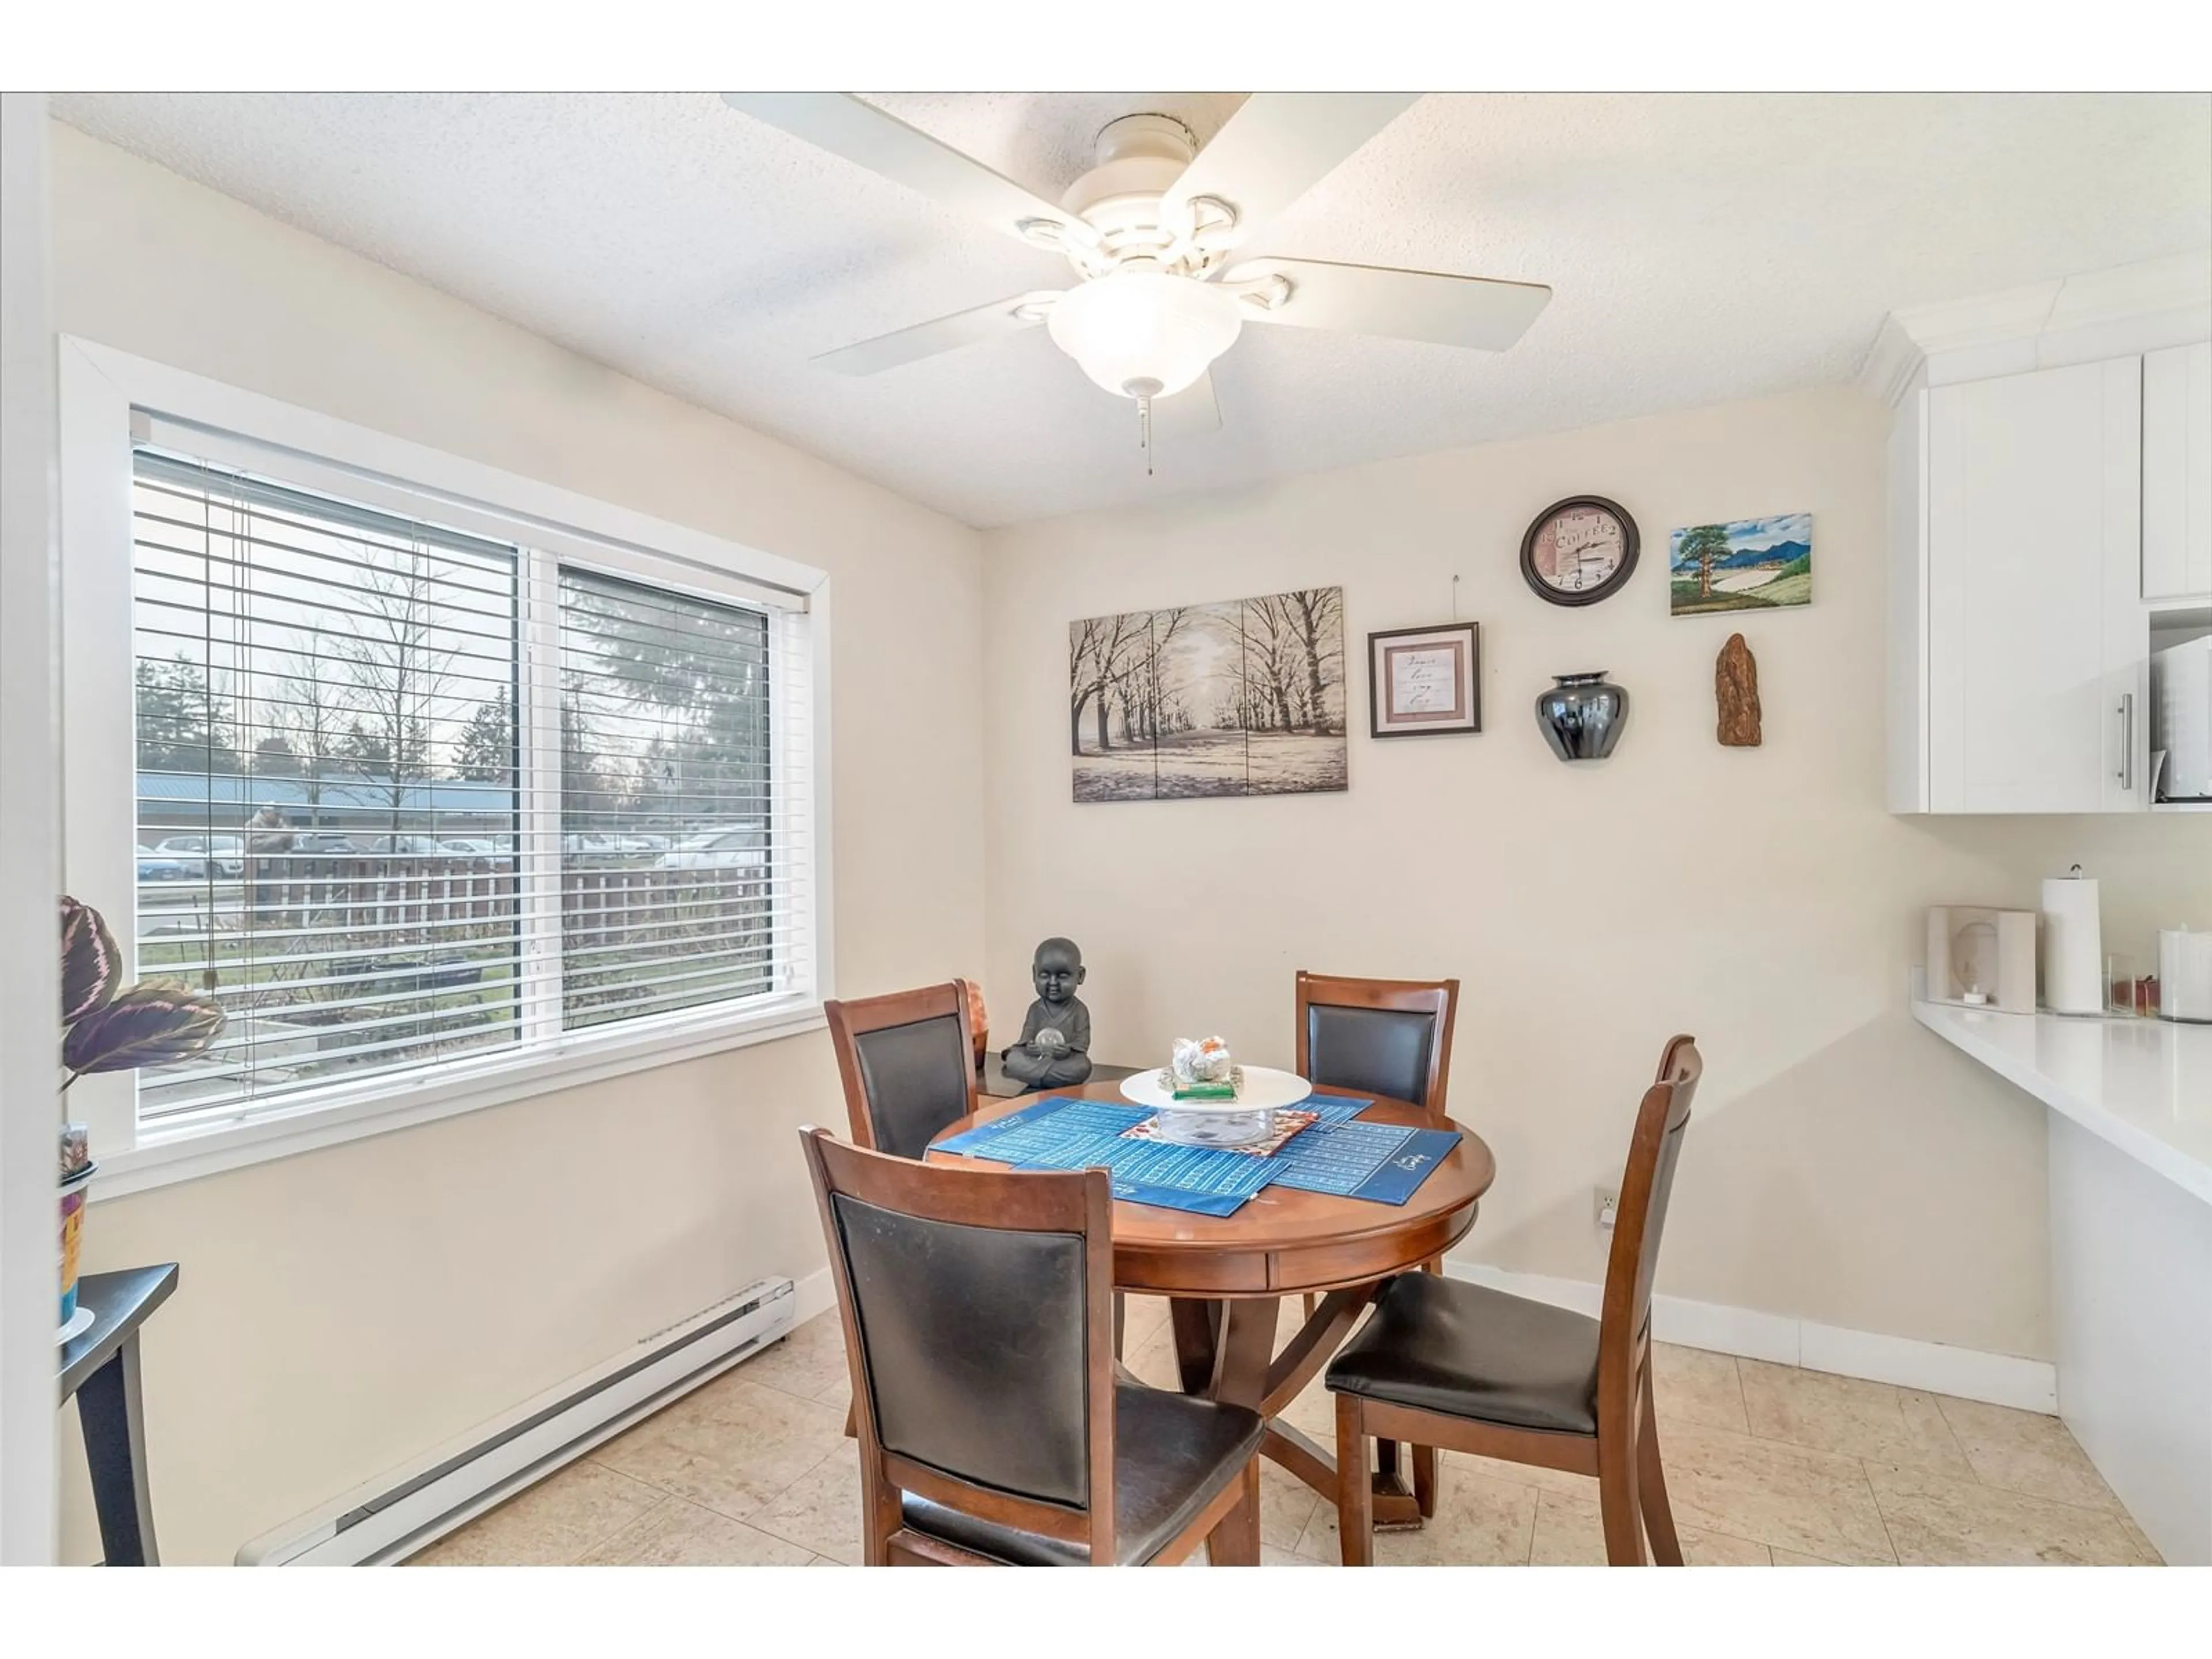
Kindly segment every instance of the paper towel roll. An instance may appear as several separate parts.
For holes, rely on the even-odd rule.
[[[2100,1014],[2105,1006],[2098,881],[2093,878],[2074,877],[2044,880],[2042,901],[2044,931],[2042,961],[2045,1005],[2055,1013]]]

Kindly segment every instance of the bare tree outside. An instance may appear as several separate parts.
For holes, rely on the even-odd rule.
[[[441,583],[434,560],[420,550],[374,547],[374,560],[363,569],[351,629],[337,647],[346,662],[352,712],[345,729],[346,752],[389,806],[390,828],[396,836],[403,825],[408,792],[431,776],[431,732],[434,720],[443,726],[453,714],[448,689],[457,653],[452,628],[440,620]]]
[[[289,770],[301,780],[307,828],[320,827],[325,783],[340,767],[342,742],[352,714],[346,701],[346,687],[331,675],[325,661],[313,650],[292,654],[277,682],[265,692],[260,704],[260,727],[270,735],[264,741],[283,744]],[[257,765],[257,771],[265,773],[270,769]]]
[[[1070,735],[1077,801],[1332,791],[1346,787],[1342,592],[1329,586],[1218,604],[1082,619],[1070,624]]]

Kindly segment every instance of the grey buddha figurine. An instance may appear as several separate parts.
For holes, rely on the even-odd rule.
[[[1091,1023],[1087,1008],[1074,994],[1086,976],[1079,948],[1068,939],[1054,937],[1040,943],[1033,957],[1032,977],[1039,998],[1028,1008],[1018,1041],[1003,1051],[1001,1058],[1006,1073],[1031,1091],[1075,1086],[1087,1079],[1092,1068],[1090,1057]]]

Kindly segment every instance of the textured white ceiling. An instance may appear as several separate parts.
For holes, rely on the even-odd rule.
[[[1040,331],[856,380],[810,366],[811,354],[1033,287],[1065,285],[1066,265],[730,110],[712,94],[65,95],[54,103],[69,123],[683,397],[763,428],[975,525],[994,525],[1850,379],[1887,311],[2183,251],[2212,243],[2212,98],[2201,95],[1431,95],[1262,230],[1254,251],[1545,282],[1555,297],[1522,343],[1505,355],[1254,325],[1215,369],[1224,430],[1171,442],[1145,476],[1130,404],[1094,389]],[[1242,94],[883,95],[884,106],[1053,199],[1089,165],[1095,131],[1120,113],[1162,109],[1210,137]]]

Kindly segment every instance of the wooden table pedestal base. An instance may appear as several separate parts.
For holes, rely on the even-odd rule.
[[[1332,1358],[1379,1288],[1371,1284],[1330,1291],[1279,1355],[1273,1352],[1281,1298],[1263,1297],[1218,1300],[1171,1297],[1171,1325],[1183,1392],[1248,1407],[1269,1419],[1261,1453],[1334,1503],[1340,1474],[1334,1455],[1279,1417]],[[1380,1440],[1373,1480],[1374,1524],[1377,1530],[1418,1530],[1424,1519],[1417,1494],[1400,1473],[1398,1443]]]

